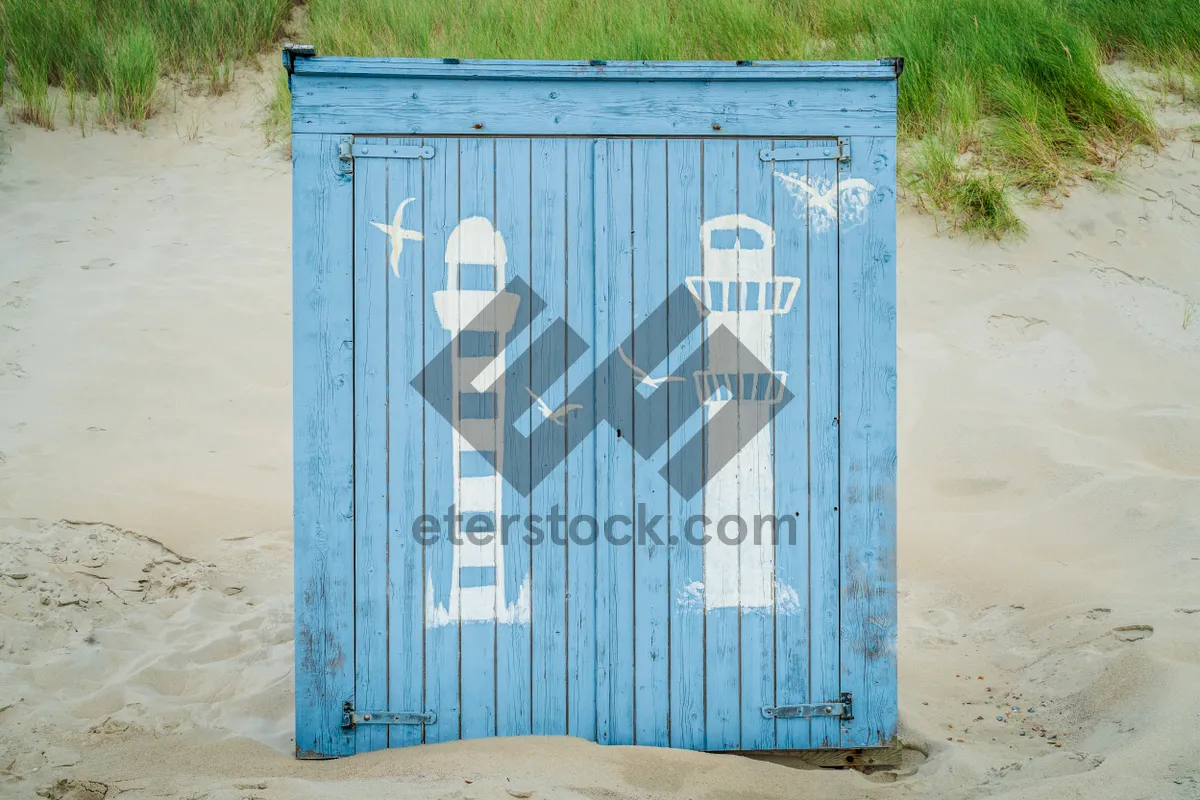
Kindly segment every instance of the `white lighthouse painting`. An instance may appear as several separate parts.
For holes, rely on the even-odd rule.
[[[747,442],[722,440],[739,434],[705,424],[708,452],[726,452],[729,459],[706,459],[705,508],[704,581],[681,588],[680,603],[709,610],[732,607],[789,609],[792,591],[776,582],[774,558],[774,479],[769,418],[784,396],[787,373],[773,370],[773,317],[789,313],[800,293],[800,278],[774,274],[774,231],[770,225],[742,213],[705,220],[701,228],[701,273],[685,280],[703,315],[706,338],[722,326],[737,336],[738,348],[709,348],[706,368],[693,374],[702,412],[709,421],[730,402],[736,404],[740,429],[757,431]],[[449,532],[454,543],[449,589],[434,586],[432,571],[427,577],[425,611],[428,628],[470,622],[529,623],[531,608],[531,586],[528,574],[514,597],[506,596],[504,550],[499,533],[503,516],[507,337],[514,324],[522,298],[505,290],[507,255],[504,238],[484,216],[463,218],[449,235],[445,252],[446,288],[432,293],[439,324],[453,337],[451,423],[455,515]],[[652,392],[679,376],[650,377],[619,348],[618,356],[634,373],[639,391]],[[402,205],[392,226],[376,225],[393,238],[393,262],[397,260],[405,238],[420,241],[421,234],[401,229]],[[566,404],[555,410],[525,386],[541,415],[557,425],[579,405]],[[719,530],[723,518],[747,525],[760,518],[772,520],[772,527],[762,531]],[[733,248],[714,246],[716,233],[733,234]],[[488,343],[486,347],[466,347],[466,340]],[[758,362],[749,372],[739,358]],[[741,532],[738,542],[727,540]]]
[[[723,325],[739,339],[739,348],[709,348],[707,368],[694,374],[700,402],[710,420],[729,403],[736,403],[740,429],[757,431],[747,442],[739,442],[737,430],[705,424],[708,451],[729,454],[728,460],[708,458],[705,469],[705,516],[713,521],[705,526],[704,586],[684,587],[685,598],[703,594],[705,608],[765,608],[775,604],[774,525],[774,479],[771,445],[770,413],[783,397],[787,373],[773,370],[773,317],[789,313],[799,293],[800,278],[773,274],[774,232],[770,225],[742,213],[707,219],[700,228],[703,274],[685,279],[705,318],[706,338]],[[733,248],[714,247],[714,234],[726,231],[734,236]],[[767,369],[750,371],[739,360],[739,353],[745,353]],[[746,530],[720,530],[723,519],[747,526]],[[751,528],[759,518],[772,521],[765,529],[757,532]],[[790,597],[783,597],[782,607],[788,608]],[[758,242],[743,242],[743,236],[752,237]]]
[[[435,603],[432,573],[427,580],[426,625],[433,627],[461,622],[490,621],[527,624],[530,614],[530,583],[527,575],[516,598],[505,597],[504,558],[498,530],[502,516],[505,411],[505,344],[520,303],[519,295],[504,291],[507,256],[504,239],[487,218],[477,216],[463,219],[451,233],[446,247],[447,289],[434,292],[434,305],[442,326],[460,343],[464,333],[492,338],[491,353],[455,348],[452,358],[452,422],[454,501],[456,512],[452,532],[454,545],[449,600],[445,605]],[[467,289],[462,286],[464,271],[479,273],[480,280]],[[490,532],[471,527],[471,521],[490,520]]]

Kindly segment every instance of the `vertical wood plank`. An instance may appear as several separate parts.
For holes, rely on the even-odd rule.
[[[562,460],[566,445],[566,427],[544,419],[540,421],[540,434],[531,440],[530,455],[534,475],[543,475],[544,465],[558,464],[532,491],[530,507],[542,520],[543,537],[532,546],[532,688],[533,734],[560,735],[567,734],[566,569],[566,527],[553,519],[561,518],[566,509],[565,476]],[[547,332],[553,322],[566,317],[567,201],[567,140],[558,139],[534,139],[532,157],[532,272],[529,282],[534,292],[546,302],[546,310],[531,324],[531,338],[535,341]],[[552,409],[566,402],[568,388],[566,380],[566,341],[560,341],[545,348],[550,357],[535,359],[531,365],[530,384]]]
[[[871,137],[853,141],[854,157],[842,175],[839,236],[841,259],[840,289],[841,443],[841,587],[842,617],[841,668],[842,690],[854,693],[855,719],[841,725],[842,747],[880,746],[894,742],[897,722],[896,643],[896,305],[895,138]],[[865,211],[854,208],[858,191],[870,195]]]
[[[670,709],[670,746],[697,750],[705,748],[705,670],[703,582],[703,550],[699,540],[705,529],[697,523],[688,528],[689,520],[704,513],[702,493],[688,499],[671,490],[669,527]],[[701,175],[701,143],[696,140],[671,140],[666,143],[668,166],[667,210],[668,220],[667,284],[671,292],[684,285],[686,277],[700,275]],[[697,415],[694,382],[669,382],[669,413],[668,470],[683,469],[695,474],[703,471],[703,464],[695,460],[682,463],[672,460],[694,436],[702,436],[703,411]],[[696,309],[673,305],[668,308],[668,325],[674,333],[670,340],[683,339],[683,343],[668,356],[668,370],[674,375],[693,354],[702,352],[703,328],[693,327],[685,337],[681,334],[688,329]],[[699,474],[678,477],[667,473],[672,485],[700,485]]]
[[[422,241],[406,240],[394,273],[379,262],[372,269],[385,276],[387,305],[387,430],[372,433],[388,440],[387,513],[389,535],[387,565],[389,666],[386,709],[424,711],[423,547],[413,534],[413,526],[424,513],[424,469],[418,478],[415,468],[422,464],[425,400],[412,382],[424,367],[424,257]],[[415,159],[387,160],[387,196],[386,223],[392,225],[398,205],[405,203],[403,228],[420,232],[424,226],[423,161]],[[389,747],[420,745],[423,737],[422,725],[389,725]],[[390,144],[420,146],[420,139],[391,139]],[[377,159],[359,159],[357,169]]]
[[[808,224],[810,291],[810,414],[810,580],[810,690],[808,702],[823,702],[837,698],[841,689],[839,670],[840,611],[839,596],[839,454],[838,283],[839,267],[837,222],[809,207]],[[839,720],[815,717],[811,722],[810,747],[836,747],[839,740]],[[811,186],[830,187],[837,186],[837,164],[831,161],[807,161],[807,178]]]
[[[437,521],[439,533],[425,548],[426,691],[425,708],[437,714],[437,723],[425,727],[426,743],[458,740],[460,729],[460,629],[457,619],[449,620],[453,566],[452,525],[446,517],[454,502],[453,432],[449,421],[430,406],[424,412],[424,489],[425,513]],[[447,288],[446,252],[449,236],[459,222],[459,142],[455,139],[427,139],[425,143],[435,148],[435,157],[425,164],[424,207],[424,344],[426,395],[432,397],[430,383],[435,387],[452,386],[451,361],[437,358],[451,344],[452,334],[442,325],[434,305],[434,293]]]
[[[354,176],[355,241],[354,246],[354,389],[355,515],[354,519],[355,587],[355,705],[362,710],[388,708],[388,455],[389,451],[388,430],[388,236],[369,224],[373,221],[389,224],[387,160],[370,158],[359,164]],[[354,731],[356,753],[388,747],[388,727],[363,725]],[[370,139],[367,144],[380,144],[384,139]]]
[[[519,278],[527,284],[531,283],[531,139],[496,139],[496,228],[505,239],[508,257],[506,282]],[[517,618],[510,621],[503,615],[497,627],[497,734],[503,736],[528,735],[531,731],[531,622]],[[531,548],[522,526],[497,520],[497,535],[503,536],[500,556],[504,561],[504,588],[497,605],[519,604],[522,593],[530,596]],[[510,360],[504,381],[505,413],[499,421],[502,431],[507,431],[529,407],[530,399],[525,387],[530,385],[529,369],[521,367],[522,362]],[[528,479],[530,468],[529,447],[515,443],[505,445],[505,474],[520,482]],[[502,517],[524,519],[531,511],[529,498],[506,480],[502,484]],[[531,329],[527,326],[507,339],[512,352],[525,352],[529,349]]]
[[[743,546],[739,566],[740,617],[741,747],[749,751],[775,748],[775,724],[762,716],[762,707],[775,705],[774,595],[775,575],[775,525],[769,520],[774,514],[774,484],[770,416],[776,407],[758,398],[773,396],[769,388],[759,388],[738,403],[739,441],[743,443],[738,456],[741,474],[739,512],[748,529],[748,540]],[[738,234],[742,249],[738,264],[739,295],[738,336],[747,353],[741,363],[742,381],[755,387],[770,386],[773,357],[772,304],[759,293],[762,282],[773,279],[773,242],[760,240],[771,238],[742,229]],[[745,140],[738,141],[737,193],[738,213],[771,226],[772,162],[763,162],[758,153],[770,146],[769,141]],[[755,250],[760,244],[765,253]]]
[[[466,739],[496,736],[497,712],[497,623],[494,615],[490,620],[461,620],[461,738]],[[477,216],[488,219],[494,228],[496,219],[495,140],[475,138],[460,139],[459,220]],[[456,393],[473,393],[463,371],[456,382]],[[498,593],[493,588],[490,592],[492,608],[496,609]],[[487,538],[486,532],[476,532],[475,536],[481,541]],[[497,453],[497,470],[504,457]],[[501,352],[499,343],[496,352]]]
[[[593,432],[597,412],[594,394],[581,400],[582,408],[568,417],[566,427],[567,441],[575,446],[569,450],[566,467],[568,517],[575,522],[568,532],[567,555],[567,702],[568,734],[591,740],[597,738],[596,675],[597,656],[595,631],[596,591],[596,489],[597,439]],[[606,356],[595,344],[596,275],[601,271],[601,252],[595,245],[599,229],[594,200],[607,169],[597,170],[605,158],[604,143],[583,139],[568,139],[566,147],[567,203],[566,322],[592,342],[592,350],[567,370],[568,387],[588,385],[594,371]]]
[[[706,639],[705,643],[706,711],[706,750],[735,750],[741,747],[739,628],[739,610],[737,605],[709,607],[711,597],[737,596],[738,570],[714,569],[714,556],[719,555],[728,564],[728,553],[718,553],[717,548],[738,549],[737,545],[721,541],[719,537],[721,517],[736,514],[736,486],[721,486],[721,480],[709,480],[704,489],[705,516],[711,520],[705,531],[710,538],[705,548]],[[705,140],[703,144],[703,217],[705,221],[737,212],[737,141]],[[712,338],[718,325],[710,314],[705,324],[705,337]],[[712,441],[709,437],[705,469],[712,469]],[[726,538],[736,538],[737,526],[724,528]],[[705,280],[710,279],[710,265],[705,265]],[[709,406],[707,417],[710,423],[714,414]],[[722,279],[722,286],[728,286],[727,276]],[[735,462],[730,462],[725,469],[735,468]]]
[[[607,423],[596,430],[597,448],[596,470],[597,516],[604,529],[597,547],[597,696],[598,740],[605,744],[633,744],[633,502],[632,449],[619,439],[630,434],[632,425],[632,374],[619,359],[608,358],[595,384],[596,404],[607,409]],[[605,140],[604,183],[599,178],[602,164],[597,160],[597,214],[596,325],[594,345],[602,354],[614,353],[631,335],[631,263],[632,197],[631,142],[627,140]]]
[[[669,633],[667,525],[669,489],[659,474],[659,464],[638,461],[633,465],[635,530],[643,519],[648,523],[660,516],[660,522],[648,531],[638,528],[633,550],[634,612],[635,742],[640,745],[669,746]],[[667,301],[667,172],[665,139],[632,141],[633,186],[632,325],[640,334],[626,351],[633,363],[653,376],[663,376],[666,364],[667,318],[661,314],[639,329]],[[647,400],[638,404],[633,415],[634,441],[647,441],[667,426],[669,383],[650,390],[634,389]]]
[[[815,291],[808,269],[808,206],[796,202],[773,175],[773,225],[776,233],[775,276],[800,278],[799,294],[788,313],[774,317],[774,369],[787,373],[787,388],[793,398],[772,419],[775,471],[775,506],[779,524],[776,548],[776,705],[809,703],[809,471],[809,322],[810,292]],[[805,718],[776,720],[776,747],[780,749],[808,749],[812,723]],[[775,164],[774,169],[786,175],[797,169],[796,165]],[[836,349],[832,350],[834,360],[825,367],[826,380],[836,368]],[[772,144],[776,148],[793,146],[785,140]],[[827,419],[827,427],[836,437],[836,431]]]
[[[296,716],[296,753],[301,759],[349,755],[355,750],[353,737],[341,728],[342,702],[354,699],[353,556],[354,551],[353,240],[353,184],[349,175],[338,172],[338,135],[296,134],[293,138],[293,251],[294,533]]]

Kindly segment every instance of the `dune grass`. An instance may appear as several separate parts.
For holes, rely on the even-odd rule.
[[[849,0],[307,0],[305,37],[323,54],[485,58],[604,59],[856,59],[903,55],[908,68],[900,82],[900,130],[906,185],[917,203],[949,217],[954,227],[994,236],[1020,230],[1011,202],[1016,192],[1036,200],[1051,197],[1078,178],[1108,180],[1121,156],[1136,144],[1159,145],[1159,134],[1144,106],[1101,74],[1102,64],[1120,56],[1159,71],[1164,91],[1200,98],[1200,10],[1192,0]],[[229,88],[234,65],[277,39],[290,9],[291,0],[0,0],[0,48],[20,99],[12,114],[39,124],[53,125],[55,101],[47,86],[63,86],[72,118],[88,93],[99,95],[101,117],[138,126],[153,110],[158,75],[178,71],[215,94]],[[290,99],[282,78],[268,114],[268,135],[287,138]]]
[[[954,227],[994,236],[1021,230],[1010,201],[1014,189],[1036,200],[1048,198],[1077,178],[1108,179],[1119,157],[1135,144],[1159,145],[1159,134],[1147,111],[1129,92],[1102,77],[1101,66],[1119,55],[1174,76],[1168,90],[1199,91],[1200,11],[1193,0],[946,0],[408,0],[308,0],[307,37],[322,55],[572,59],[856,59],[903,55],[908,66],[900,82],[900,132],[907,173],[905,183],[919,204],[950,216]],[[284,91],[272,112],[286,121],[288,99]]]
[[[49,85],[100,96],[100,116],[138,127],[153,113],[158,76],[166,71],[177,72],[217,93],[228,88],[234,63],[259,53],[279,36],[290,9],[290,0],[0,0],[0,52],[10,65],[21,100],[14,113],[37,124],[54,124],[48,89]]]

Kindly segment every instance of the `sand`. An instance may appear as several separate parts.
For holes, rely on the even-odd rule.
[[[997,245],[938,233],[933,220],[905,209],[899,227],[901,713],[907,763],[897,772],[813,771],[737,757],[594,745],[565,738],[480,741],[377,753],[331,763],[292,760],[289,164],[258,129],[266,77],[249,74],[232,95],[215,100],[176,95],[145,135],[0,126],[0,312],[0,796],[85,799],[121,797],[238,798],[593,798],[1200,798],[1200,148],[1185,129],[1160,153],[1132,155],[1112,191],[1081,184],[1056,208],[1021,208],[1029,236]],[[1167,126],[1200,125],[1200,110],[1166,103],[1157,110]]]

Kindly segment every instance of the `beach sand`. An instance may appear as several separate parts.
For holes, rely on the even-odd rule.
[[[0,374],[0,796],[26,798],[454,798],[779,798],[1199,798],[1200,786],[1200,154],[1195,131],[1175,134],[1162,152],[1132,154],[1111,191],[1080,184],[1055,208],[1021,208],[1029,235],[999,244],[937,233],[933,219],[904,209],[899,225],[900,689],[905,766],[890,772],[803,770],[736,756],[596,745],[565,738],[490,740],[382,752],[331,762],[298,762],[292,758],[290,166],[277,147],[265,147],[259,126],[267,76],[247,74],[235,93],[215,100],[176,93],[145,134],[43,130],[0,124]],[[1200,124],[1200,110],[1167,103],[1157,113],[1172,129]]]

